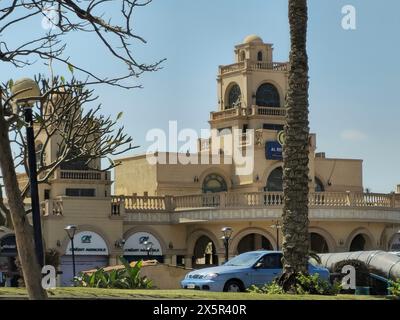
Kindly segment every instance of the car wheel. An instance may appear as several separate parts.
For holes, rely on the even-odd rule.
[[[244,291],[243,284],[236,280],[230,280],[225,284],[224,288],[224,292],[240,292]]]

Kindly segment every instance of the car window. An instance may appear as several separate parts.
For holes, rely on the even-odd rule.
[[[282,255],[280,254],[266,254],[261,260],[262,264],[261,268],[266,269],[281,269],[282,267],[282,263],[281,258],[282,260]]]

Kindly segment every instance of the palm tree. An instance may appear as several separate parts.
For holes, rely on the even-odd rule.
[[[309,252],[308,219],[308,178],[309,135],[308,108],[308,60],[306,48],[307,24],[308,17],[307,12],[307,0],[289,0],[289,17],[291,45],[289,79],[286,106],[287,110],[285,130],[286,140],[283,149],[283,176],[284,204],[282,220],[283,244],[283,262],[284,268],[282,276],[279,280],[285,291],[293,291],[296,281],[296,276],[300,273],[307,273]]]

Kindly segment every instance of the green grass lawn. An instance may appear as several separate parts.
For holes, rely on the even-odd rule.
[[[189,299],[212,300],[302,300],[382,300],[389,299],[385,297],[369,296],[343,295],[331,296],[307,295],[272,295],[249,293],[231,293],[209,292],[190,290],[133,290],[111,289],[83,288],[59,288],[49,291],[49,297],[55,299],[61,298],[64,299],[150,299]],[[0,288],[0,299],[5,298],[9,299],[16,298],[16,299],[27,298],[26,290],[22,288]]]

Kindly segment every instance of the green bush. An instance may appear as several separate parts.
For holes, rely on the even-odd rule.
[[[266,284],[262,287],[258,287],[254,285],[247,289],[248,292],[253,293],[272,294],[284,294],[283,288],[278,284],[276,280],[274,280],[274,281],[268,284]]]
[[[400,279],[395,280],[397,281],[389,281],[389,285],[388,289],[391,295],[393,295],[397,297],[400,297]]]
[[[146,277],[140,277],[140,271],[142,267],[142,261],[137,262],[133,267],[122,257],[119,258],[124,265],[123,269],[116,270],[106,271],[102,268],[97,269],[96,271],[91,274],[82,273],[77,277],[73,280],[76,286],[85,287],[106,288],[127,289],[147,289],[152,287],[152,281]]]
[[[332,284],[325,280],[320,278],[319,274],[309,275],[299,274],[297,277],[296,294],[304,294],[327,295],[335,295],[339,293],[341,289],[341,284],[336,281]],[[254,285],[250,287],[247,291],[252,293],[271,294],[283,294],[285,293],[282,287],[278,284],[277,280],[275,280],[269,284],[267,284],[262,287],[258,287]]]
[[[341,289],[341,284],[335,281],[332,285],[327,281],[319,277],[318,273],[312,275],[298,274],[297,279],[296,293],[301,294],[305,294],[328,295],[335,295],[339,293]]]

